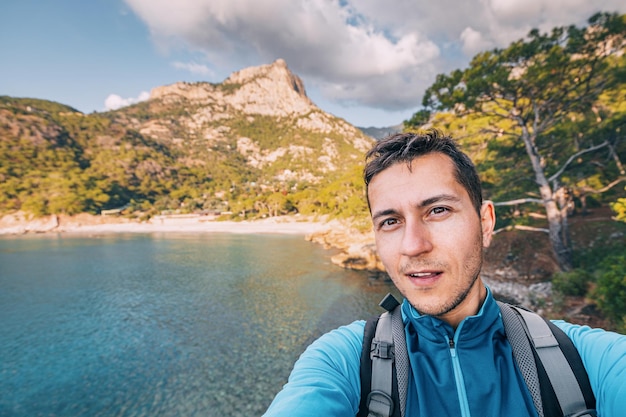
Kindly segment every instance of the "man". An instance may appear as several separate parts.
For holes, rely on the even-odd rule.
[[[379,256],[395,285],[404,297],[402,312],[411,370],[406,405],[406,416],[491,416],[523,417],[539,415],[513,357],[511,347],[506,338],[498,306],[479,276],[482,264],[482,250],[490,245],[495,224],[494,203],[483,200],[480,183],[475,167],[467,156],[459,151],[453,140],[433,130],[421,135],[397,134],[377,142],[368,153],[364,173],[367,196]],[[365,322],[359,321],[327,333],[307,348],[295,365],[288,382],[269,407],[266,416],[353,416],[358,412],[360,397],[360,361]],[[571,338],[583,360],[597,401],[598,417],[626,416],[626,336],[558,321],[557,325]]]

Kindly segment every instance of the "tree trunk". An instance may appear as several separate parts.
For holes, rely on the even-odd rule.
[[[543,164],[535,145],[535,137],[529,133],[528,128],[522,127],[522,137],[535,174],[536,183],[538,184],[540,193],[547,216],[550,242],[558,264],[561,270],[568,271],[573,269],[571,251],[569,244],[567,225],[567,214],[563,215],[557,204],[555,192],[551,188],[545,174]]]
[[[562,213],[557,204],[550,187],[547,183],[539,187],[546,212],[549,227],[549,238],[557,261],[561,270],[568,271],[572,269],[572,263],[571,250],[568,244],[567,216]]]

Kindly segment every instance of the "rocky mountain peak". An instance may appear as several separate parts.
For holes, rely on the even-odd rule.
[[[279,59],[271,64],[248,68],[232,73],[223,83],[216,85],[208,83],[191,83],[179,82],[171,85],[154,88],[151,92],[150,99],[161,99],[167,102],[174,102],[184,99],[194,102],[203,102],[229,108],[243,113],[281,117],[292,115],[302,115],[318,108],[311,101],[306,94],[304,84],[300,78],[291,72],[283,59]]]
[[[181,82],[153,89],[147,102],[118,111],[116,116],[144,136],[164,144],[171,144],[182,149],[195,148],[194,152],[189,154],[190,162],[197,165],[218,164],[222,157],[245,162],[237,171],[258,170],[266,183],[305,182],[310,184],[323,182],[328,173],[347,169],[352,162],[360,160],[363,154],[371,145],[372,139],[345,121],[321,110],[307,97],[302,80],[290,71],[285,61],[279,59],[270,64],[246,68],[233,73],[220,84],[206,82],[192,83]],[[258,177],[256,183],[262,183]]]
[[[308,98],[305,91],[304,85],[301,79],[290,71],[286,63],[283,59],[278,59],[271,64],[254,67],[246,68],[232,74],[223,82],[226,84],[247,84],[261,79],[265,79],[278,85],[286,88],[286,92],[291,93],[291,89],[302,98]]]
[[[229,101],[236,108],[248,114],[256,114],[280,116],[286,116],[290,114],[304,114],[318,108],[307,97],[302,80],[288,69],[286,61],[279,59],[271,64],[247,68],[234,73],[224,81],[224,85],[237,85],[241,87],[234,91]]]

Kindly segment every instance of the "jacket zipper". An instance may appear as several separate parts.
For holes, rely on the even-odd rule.
[[[455,340],[449,338],[448,341],[452,360],[455,379],[458,397],[461,413],[461,417],[471,417],[467,395],[465,387],[464,380],[458,356],[457,356]]]

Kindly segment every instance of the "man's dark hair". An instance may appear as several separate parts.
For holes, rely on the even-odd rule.
[[[455,141],[450,137],[437,130],[433,129],[419,134],[413,133],[401,133],[392,135],[378,141],[366,155],[366,164],[364,170],[364,176],[368,206],[369,208],[369,199],[368,190],[369,184],[373,177],[396,163],[406,163],[411,170],[411,163],[415,158],[432,153],[440,153],[450,157],[455,167],[455,178],[466,190],[479,216],[482,203],[482,187],[475,166],[469,157],[459,149]]]

